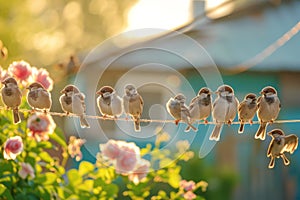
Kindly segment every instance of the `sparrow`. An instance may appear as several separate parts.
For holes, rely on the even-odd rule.
[[[210,116],[212,107],[211,91],[209,88],[205,87],[204,87],[200,89],[197,96],[192,99],[189,106],[190,118],[190,122],[191,124],[197,120],[204,120],[206,124],[207,122],[208,124],[207,118]],[[189,125],[186,130],[187,132],[190,128],[190,127]]]
[[[142,114],[143,110],[143,107],[144,103],[142,98],[138,92],[137,91],[134,85],[130,84],[129,84],[125,86],[125,94],[123,97],[123,105],[126,115],[131,115],[134,121],[134,128],[136,132],[140,132],[141,131],[140,124],[140,118]]]
[[[68,114],[71,113],[78,115],[79,115],[80,119],[80,124],[82,128],[89,128],[90,126],[85,117],[86,108],[84,100],[85,99],[85,95],[79,91],[79,90],[76,86],[72,85],[67,85],[61,92],[62,94],[59,99],[62,109],[62,110]]]
[[[101,114],[105,117],[107,116],[112,117],[117,117],[121,115],[123,110],[122,109],[122,99],[117,95],[115,90],[112,87],[108,86],[103,86],[95,93],[99,95],[99,96],[97,99],[97,104]]]
[[[27,88],[29,91],[27,95],[27,101],[31,108],[35,110],[35,109],[40,110],[44,110],[44,112],[46,112],[50,110],[52,103],[51,96],[50,92],[45,89],[40,83],[36,82],[30,84]]]
[[[11,108],[13,113],[13,119],[15,124],[21,122],[20,116],[18,110],[21,103],[22,98],[22,94],[20,89],[18,86],[17,82],[14,78],[10,77],[7,77],[2,83],[4,86],[1,91],[2,95],[2,99],[3,103],[8,107],[6,108]]]
[[[281,106],[279,98],[278,98],[276,89],[270,86],[266,86],[268,87],[263,88],[261,92],[260,91],[261,96],[258,99],[258,106],[257,115],[260,122],[260,125],[255,135],[255,139],[258,139],[265,140],[266,132],[267,127],[268,123],[272,123],[277,117],[279,113]]]
[[[183,94],[179,93],[174,98],[170,98],[166,105],[167,110],[171,116],[175,119],[175,123],[177,126],[180,120],[181,120],[187,124],[188,125],[185,131],[186,132],[188,132],[190,129],[191,128],[196,132],[198,129],[191,124],[190,119],[190,113],[188,108],[185,104],[185,100],[186,100],[185,96]]]
[[[274,129],[268,133],[272,138],[272,139],[269,145],[267,153],[267,157],[271,157],[271,159],[268,167],[272,169],[275,165],[275,158],[277,158],[281,157],[284,163],[284,165],[288,165],[291,163],[290,162],[286,157],[284,153],[288,151],[291,155],[297,148],[298,144],[298,138],[295,134],[285,135],[283,131],[280,129]]]
[[[251,125],[254,122],[252,121],[255,115],[258,108],[257,103],[257,99],[255,94],[251,93],[250,93],[245,96],[243,101],[239,104],[238,109],[238,115],[240,123],[240,127],[239,128],[238,133],[243,133],[244,131],[244,123],[246,122],[250,122]]]
[[[209,139],[212,140],[218,141],[220,140],[220,136],[221,130],[223,126],[223,123],[226,123],[230,125],[234,119],[237,111],[239,102],[237,98],[235,97],[233,88],[231,86],[227,85],[222,85],[217,89],[216,93],[218,96],[215,100],[213,104],[212,112],[212,116],[216,124]]]

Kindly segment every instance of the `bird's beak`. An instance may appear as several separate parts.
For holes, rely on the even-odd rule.
[[[5,81],[0,82],[5,85],[6,84]]]
[[[96,94],[101,95],[102,95],[102,92],[101,91],[97,91]]]
[[[221,93],[218,91],[213,92],[216,94],[217,94]]]
[[[265,93],[262,91],[259,93],[262,95]]]
[[[65,90],[61,90],[60,92],[61,94],[65,94]]]

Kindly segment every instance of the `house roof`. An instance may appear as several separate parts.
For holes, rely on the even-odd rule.
[[[229,70],[249,59],[253,57],[278,39],[300,21],[300,1],[289,1],[276,6],[265,3],[255,7],[252,7],[217,20],[202,19],[185,29],[161,36],[154,37],[146,41],[136,42],[133,40],[128,39],[130,45],[119,46],[118,41],[126,39],[125,35],[118,36],[105,42],[91,54],[86,59],[87,63],[101,63],[101,66],[108,65],[115,67],[124,67],[129,68],[144,64],[153,63],[158,63],[178,69],[184,69],[193,67],[205,67],[214,65],[215,62],[218,67]],[[295,36],[260,63],[251,68],[251,70],[267,70],[280,71],[285,70],[300,71],[300,34],[296,34]],[[136,32],[152,31],[152,29],[136,30]]]

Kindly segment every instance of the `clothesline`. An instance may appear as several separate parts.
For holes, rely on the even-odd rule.
[[[134,120],[130,117],[126,118],[127,117],[119,117],[117,118],[100,116],[96,115],[85,115],[85,118],[90,119],[98,120],[121,121],[132,121]],[[140,119],[140,122],[151,123],[175,123],[175,120],[169,119]],[[52,116],[67,117],[79,117],[79,115],[73,114],[67,114],[62,112],[55,112],[51,111],[46,113]],[[276,120],[272,123],[274,124],[293,123],[300,123],[300,119],[284,119],[282,120]],[[34,111],[27,109],[19,109],[19,112],[24,113],[30,113],[34,112],[41,113],[45,113],[42,111],[38,111],[40,110]],[[215,124],[215,122],[211,121],[207,122],[207,123],[203,121],[196,121],[196,123],[201,124],[206,124],[210,125],[211,124]],[[240,122],[238,121],[234,121],[230,124],[235,125],[240,124]],[[1,106],[0,105],[0,110],[7,110],[5,107]],[[253,121],[252,125],[253,124],[258,124],[261,122],[257,121]],[[245,124],[249,124],[249,122],[245,122]],[[181,121],[180,121],[179,123],[185,123]]]

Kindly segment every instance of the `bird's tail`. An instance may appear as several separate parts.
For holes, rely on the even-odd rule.
[[[272,169],[270,168],[274,168],[275,163],[275,159],[272,155],[268,168]]]
[[[209,139],[212,140],[218,141],[220,140],[220,136],[221,130],[223,126],[223,124],[219,123],[217,123],[214,128],[212,132],[212,134],[211,134]]]
[[[189,132],[191,128],[196,132],[199,130],[194,126],[191,124],[195,121],[193,120],[189,121],[191,122],[187,122],[188,126],[186,127],[185,132]]]
[[[84,115],[81,115],[80,118],[80,122],[81,128],[90,128],[90,126]]]
[[[16,108],[12,110],[13,114],[14,125],[15,124],[20,123],[21,122],[19,113],[18,108]]]
[[[238,132],[240,134],[242,134],[244,131],[244,125],[246,125],[242,122],[240,122],[240,126]]]
[[[261,123],[258,130],[257,131],[255,135],[255,139],[258,139],[265,140],[266,135],[266,131],[267,125],[269,123],[263,122],[261,122]]]
[[[132,118],[134,119],[134,128],[136,132],[140,132],[141,131],[140,124],[140,117],[136,117]]]

